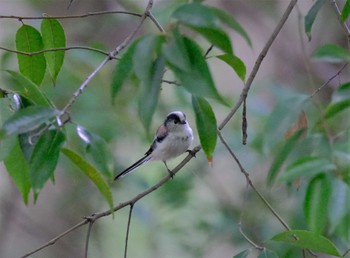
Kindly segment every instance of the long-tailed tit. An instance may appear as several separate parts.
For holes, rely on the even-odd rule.
[[[193,132],[186,119],[186,115],[180,111],[175,111],[168,114],[164,122],[158,129],[156,133],[155,137],[151,146],[142,158],[116,176],[114,180],[116,180],[120,177],[124,176],[143,164],[149,161],[155,160],[159,160],[163,161],[169,173],[171,173],[167,166],[166,161],[176,157],[187,151],[193,140]]]

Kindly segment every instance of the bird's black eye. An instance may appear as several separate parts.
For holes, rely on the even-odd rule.
[[[178,124],[179,121],[178,120],[174,120],[174,124]]]

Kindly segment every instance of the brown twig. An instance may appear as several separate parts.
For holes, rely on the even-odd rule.
[[[142,17],[142,14],[126,11],[98,11],[96,12],[90,12],[83,14],[78,15],[58,16],[49,16],[45,14],[42,15],[44,16],[25,16],[5,15],[0,15],[0,19],[8,19],[27,20],[32,20],[51,19],[70,19],[83,18],[93,16],[105,15],[112,14],[125,14],[133,16]]]
[[[94,221],[92,220],[88,222],[90,223],[89,224],[87,232],[86,240],[85,244],[85,248],[84,257],[87,258],[88,256],[88,251],[89,241],[91,233],[92,225],[93,227]]]
[[[15,50],[0,46],[0,49],[8,52],[25,55],[30,56],[32,56],[40,54],[47,52],[64,51],[75,50],[79,49],[80,50],[86,50],[95,52],[100,53],[106,56],[109,56],[110,53],[102,50],[90,47],[80,46],[65,47],[59,48],[46,49],[38,51],[32,52],[27,52],[19,51]],[[113,58],[116,59],[116,57]]]
[[[128,243],[130,228],[132,213],[134,205],[135,204],[130,204],[130,206],[128,220],[126,234],[125,241],[124,258],[127,258]]]

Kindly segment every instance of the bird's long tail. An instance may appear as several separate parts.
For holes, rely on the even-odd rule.
[[[115,180],[116,180],[121,177],[122,177],[131,172],[138,167],[143,164],[149,161],[152,158],[148,155],[145,156],[139,160],[129,167],[117,175],[114,179]]]

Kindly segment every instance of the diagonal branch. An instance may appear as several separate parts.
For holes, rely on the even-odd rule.
[[[236,104],[222,122],[219,126],[219,130],[223,129],[226,125],[231,119],[238,109],[242,104],[246,98],[257,73],[259,71],[261,63],[267,54],[273,42],[281,30],[297,2],[297,0],[291,0],[280,21],[271,35],[261,52],[258,57],[252,70],[242,91],[239,99]]]
[[[134,205],[135,204],[130,204],[130,206],[128,220],[126,234],[125,241],[124,258],[127,258],[128,243],[130,228],[132,213]]]
[[[89,224],[87,232],[85,247],[84,258],[87,258],[88,256],[88,251],[89,243],[91,232],[92,227],[94,223],[94,221],[89,221]]]

